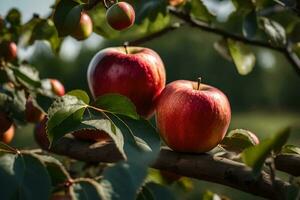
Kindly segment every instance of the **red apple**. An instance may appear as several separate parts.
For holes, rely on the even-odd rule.
[[[231,111],[229,102],[226,96],[219,90],[211,86],[190,81],[182,80],[178,80],[167,85],[159,97],[157,105],[156,116],[157,126],[162,138],[169,147],[175,151],[197,153],[206,152],[218,145],[225,135],[229,125],[231,117]]]
[[[79,22],[75,30],[71,35],[78,40],[83,40],[89,37],[93,31],[93,25],[92,21],[90,17],[87,13],[83,12],[81,12],[81,14]]]
[[[2,57],[6,60],[8,61],[12,61],[16,59],[17,57],[17,47],[16,43],[8,41],[3,41],[2,43],[1,41],[0,48],[0,57]]]
[[[32,123],[36,123],[42,121],[44,117],[44,115],[43,111],[42,111],[34,105],[31,97],[27,99],[25,107],[26,107],[25,111],[25,115],[26,121]]]
[[[49,148],[50,144],[49,140],[47,136],[46,127],[47,119],[48,121],[47,117],[43,117],[45,118],[35,126],[34,135],[36,141],[39,146],[43,149],[47,150]]]
[[[111,139],[111,138],[106,132],[97,130],[93,130],[85,129],[87,130],[82,130],[71,133],[73,134],[75,138],[82,140],[92,141],[103,142],[110,141]]]
[[[3,112],[0,112],[0,133],[4,133],[6,131],[13,125],[13,121],[7,117],[7,114]]]
[[[63,96],[65,93],[65,89],[61,82],[57,81],[59,80],[54,79],[50,79],[50,81],[53,93],[57,95],[58,96]]]
[[[120,31],[121,30],[128,28],[134,24],[135,18],[135,12],[133,8],[129,3],[124,2],[120,2],[115,4],[114,4],[110,7],[108,9],[106,13],[106,18],[108,23],[112,28]]]
[[[117,93],[128,97],[135,105],[139,114],[147,119],[153,114],[155,107],[155,102],[157,97],[165,86],[165,71],[163,63],[158,54],[152,50],[147,48],[133,47],[129,47],[125,48],[121,47],[117,48],[108,48],[101,51],[96,54],[90,63],[87,75],[90,91],[95,98],[108,93]]]

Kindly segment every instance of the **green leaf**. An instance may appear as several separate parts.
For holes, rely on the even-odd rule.
[[[52,185],[55,185],[62,184],[66,181],[71,179],[71,177],[68,172],[59,160],[58,160],[53,157],[45,155],[37,154],[32,154],[34,157],[38,159],[45,165],[49,175],[51,177],[51,181]]]
[[[66,36],[73,32],[76,28],[79,22],[80,16],[82,9],[82,5],[81,5],[74,1],[70,0],[61,0],[56,6],[55,11],[53,16],[53,20],[59,35],[60,36]]]
[[[214,43],[214,48],[219,54],[221,56],[225,59],[229,61],[232,61],[232,59],[227,43],[228,42],[224,39],[222,39]]]
[[[256,59],[254,54],[242,43],[231,39],[227,39],[227,42],[230,53],[235,64],[239,74],[244,75],[246,75],[250,73],[254,67]]]
[[[247,38],[254,38],[256,34],[257,30],[257,20],[256,11],[254,10],[247,15],[245,17],[243,21],[243,35]]]
[[[300,155],[300,147],[299,147],[292,145],[284,145],[282,148],[281,153],[286,154],[295,154]]]
[[[79,200],[89,200],[104,199],[102,193],[102,186],[97,182],[92,179],[88,179],[87,178],[83,179],[78,179],[73,181],[75,182],[71,187],[72,191],[72,195],[74,199]]]
[[[202,200],[216,200],[221,199],[219,200],[224,199],[219,196],[219,195],[212,192],[208,190],[203,194],[203,196]],[[227,199],[227,198],[223,198],[225,199]]]
[[[159,15],[167,15],[167,2],[163,0],[142,0],[140,1],[135,1],[133,5],[134,5],[136,13],[136,23],[141,24],[144,20],[155,21]]]
[[[176,199],[172,192],[166,187],[162,185],[153,182],[149,182],[145,185],[144,185],[140,193],[139,194],[137,199],[140,200],[158,200],[163,199],[170,200],[174,200]]]
[[[19,81],[25,86],[28,88],[33,90],[39,87],[41,87],[41,83],[39,78],[39,74],[37,70],[34,68],[30,66],[26,65],[22,65],[18,67],[11,67],[11,68],[14,73],[14,74],[18,80]]]
[[[9,11],[6,17],[6,21],[10,23],[13,26],[22,24],[21,23],[21,15],[20,11],[15,8],[13,8],[10,10]]]
[[[273,44],[277,46],[284,46],[287,42],[285,29],[277,22],[267,18],[261,16],[260,21],[262,28]]]
[[[105,169],[101,183],[104,189],[104,195],[110,197],[109,199],[115,200],[119,199],[130,200],[135,199],[138,190],[141,186],[147,174],[147,167],[136,164],[131,163],[127,163],[123,161],[118,163],[111,167]]]
[[[99,97],[95,102],[95,106],[104,110],[108,111],[112,113],[119,114],[135,119],[139,119],[139,115],[137,114],[135,106],[127,97],[117,94],[106,94],[104,95]]]
[[[252,1],[250,0],[231,0],[236,9],[236,14],[239,15],[246,15],[254,9],[254,6]]]
[[[0,175],[1,199],[21,199],[40,200],[42,196],[45,199],[49,199],[51,192],[51,183],[50,178],[46,170],[43,165],[39,160],[34,157],[30,155],[25,155],[5,154],[0,157]]]
[[[90,103],[90,99],[88,95],[85,91],[81,90],[73,90],[67,93],[67,95],[69,95],[74,96],[81,100],[86,104],[89,104]]]
[[[240,129],[236,129],[231,131],[230,131],[221,143],[221,146],[226,149],[230,151],[234,151],[239,152],[244,150],[245,149],[256,145],[256,142],[253,135],[255,135],[254,134],[247,130]]]
[[[190,12],[191,16],[199,20],[200,20],[204,21],[209,22],[214,19],[214,18],[213,14],[209,12],[209,11],[205,5],[202,0],[191,0],[190,3],[189,8],[190,6]]]
[[[49,109],[48,111],[48,115],[47,130],[49,137],[51,143],[56,142],[65,134],[65,130],[68,130],[69,127],[75,126],[79,124],[81,122],[84,112],[88,105],[85,102],[78,98],[74,96],[69,95],[65,95],[65,96],[57,98]],[[66,127],[61,126],[65,121]]]
[[[242,152],[241,156],[244,163],[253,169],[253,174],[258,175],[262,168],[266,158],[270,155],[272,151],[277,152],[279,151],[286,142],[288,138],[290,133],[290,130],[291,129],[287,128],[281,131],[272,138],[263,140],[261,143],[255,146],[246,149]]]

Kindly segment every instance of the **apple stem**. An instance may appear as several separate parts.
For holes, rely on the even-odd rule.
[[[197,90],[201,90],[200,89],[202,78],[201,77],[198,77],[198,83]]]
[[[128,54],[128,48],[127,50],[128,44],[128,42],[124,42],[123,46],[125,50],[125,53]]]

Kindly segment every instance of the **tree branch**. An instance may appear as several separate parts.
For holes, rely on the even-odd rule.
[[[153,165],[153,168],[165,170],[185,176],[213,182],[228,186],[256,195],[272,199],[285,199],[284,195],[286,190],[290,185],[286,182],[276,179],[275,179],[273,187],[270,175],[262,171],[262,175],[257,179],[254,178],[250,169],[241,163],[224,158],[215,156],[208,154],[191,154],[177,153],[171,150],[166,149],[162,149],[158,158]],[[117,150],[113,143],[96,143],[92,144],[87,142],[77,140],[69,137],[65,137],[56,145],[52,147],[51,152],[61,155],[67,156],[79,160],[89,162],[108,162],[110,163],[122,160],[122,156]],[[280,162],[277,168],[283,171],[292,171],[293,174],[298,174],[299,172],[300,157],[289,161],[289,156],[283,156],[274,161]],[[297,162],[297,164],[288,165],[282,164],[282,160],[285,163]]]

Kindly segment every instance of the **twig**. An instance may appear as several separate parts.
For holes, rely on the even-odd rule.
[[[167,149],[162,149],[158,158],[153,165],[153,168],[165,170],[185,176],[222,184],[250,193],[260,196],[272,199],[285,199],[284,195],[287,188],[291,184],[278,179],[274,179],[274,185],[276,185],[276,190],[273,186],[271,178],[267,173],[263,172],[258,179],[253,178],[252,170],[241,163],[224,158],[215,156],[208,154],[191,154],[177,153]],[[97,143],[93,144],[86,142],[77,140],[72,138],[64,137],[60,141],[56,146],[52,147],[51,151],[56,154],[63,155],[79,160],[89,162],[110,162],[108,163],[116,162],[123,159],[121,155],[113,143]],[[295,166],[298,166],[300,162],[300,156],[298,162]],[[295,171],[300,171],[298,169],[292,169]],[[293,166],[288,166],[289,168],[293,168]]]

